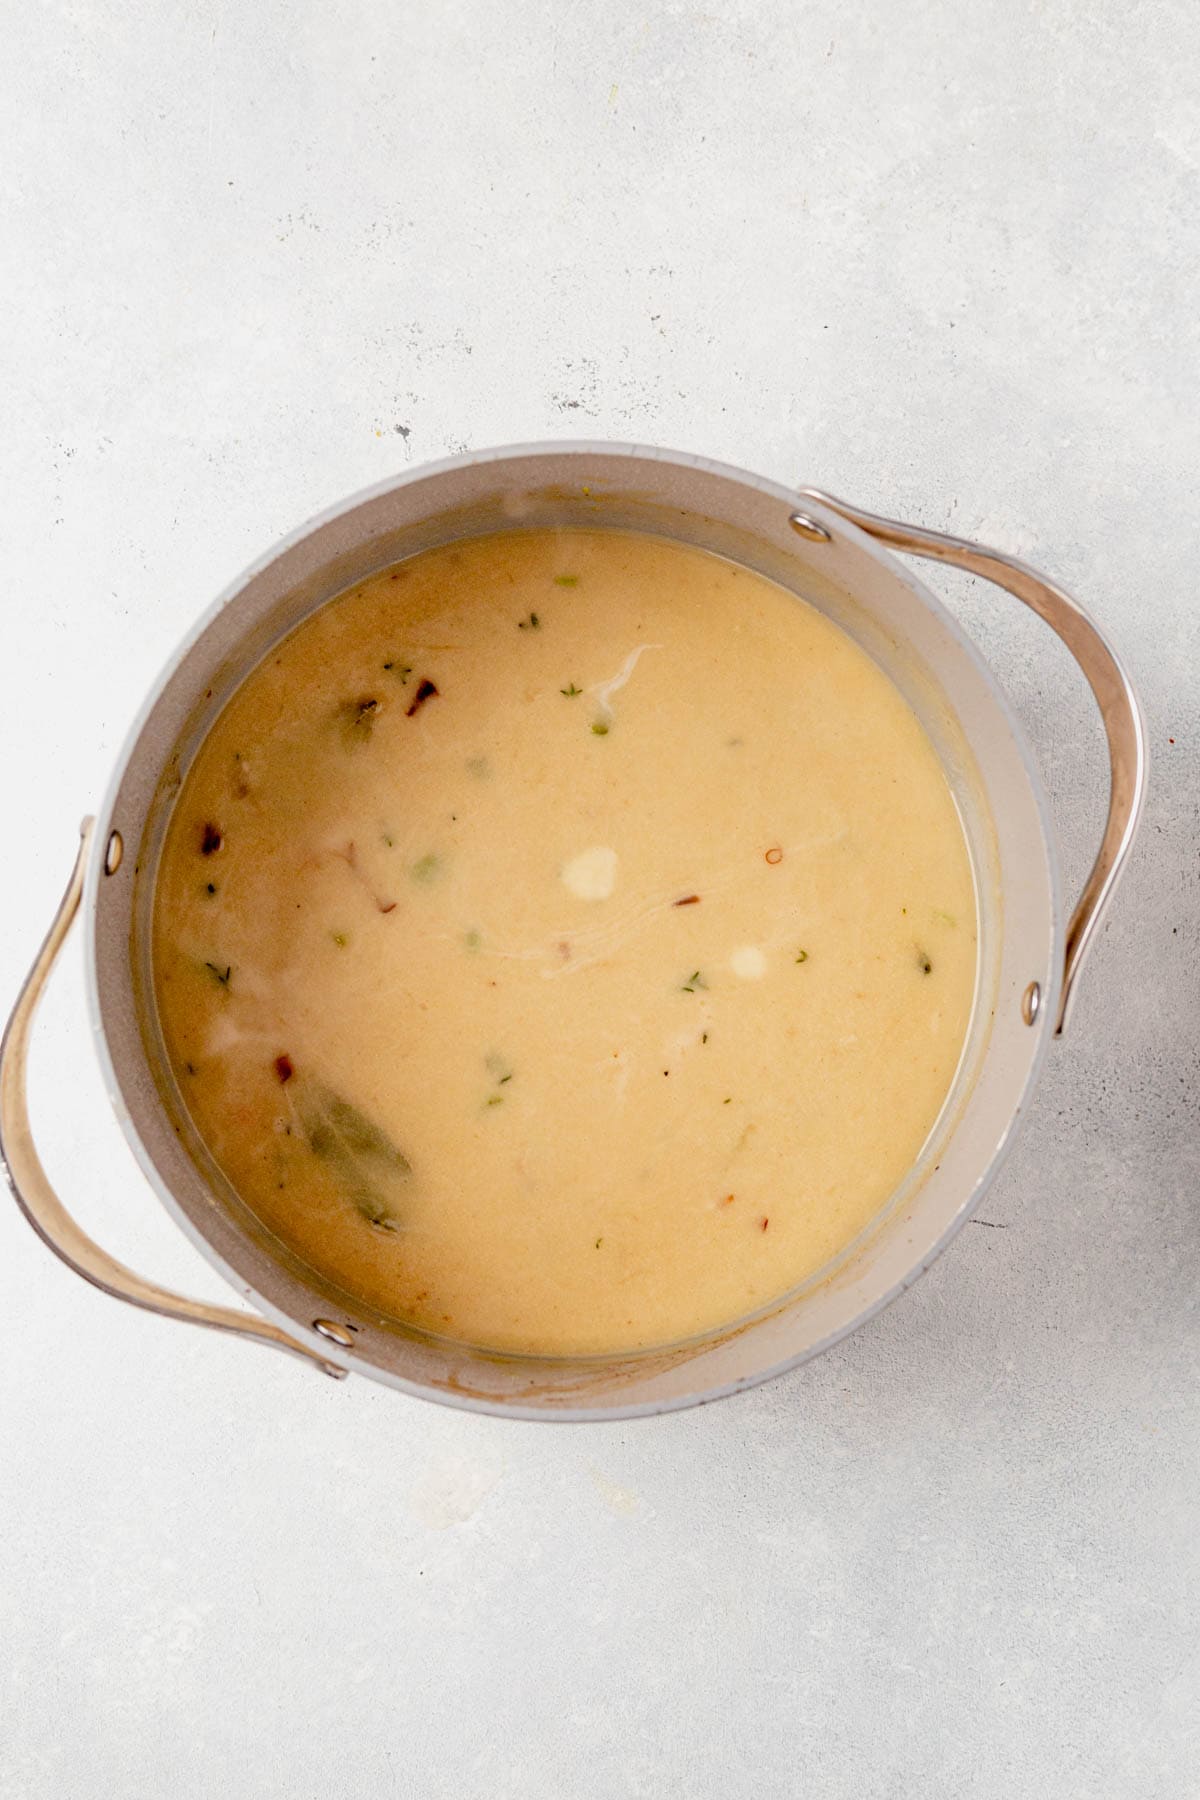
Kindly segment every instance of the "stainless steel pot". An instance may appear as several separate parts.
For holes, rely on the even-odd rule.
[[[1009,1147],[1052,1038],[1064,1028],[1075,980],[1134,837],[1147,774],[1139,703],[1120,661],[1094,622],[1060,589],[1018,561],[965,542],[871,516],[813,489],[793,490],[702,459],[646,448],[580,443],[483,452],[415,471],[344,503],[286,539],[224,593],[171,663],[131,732],[95,826],[86,823],[74,876],[15,1008],[0,1053],[0,1141],[12,1190],[36,1231],[70,1267],[109,1293],[157,1313],[243,1334],[296,1352],[335,1377],[355,1370],[413,1394],[511,1416],[601,1419],[657,1412],[729,1394],[803,1362],[856,1328],[919,1277],[970,1215]],[[321,1282],[253,1218],[204,1156],[170,1073],[153,1004],[149,955],[151,899],[167,819],[191,757],[233,690],[270,647],[309,613],[365,575],[437,544],[498,529],[597,525],[657,533],[717,552],[763,573],[816,605],[865,647],[910,700],[939,752],[959,806],[975,869],[981,936],[976,1003],[961,1069],[938,1126],[901,1191],[840,1266],[763,1317],[696,1343],[640,1355],[569,1361],[491,1355],[404,1331]],[[184,1231],[256,1313],[192,1302],[141,1278],[111,1258],[78,1227],[52,1190],[32,1140],[24,1087],[27,1044],[36,1004],[82,898],[86,921],[90,1010],[99,1054],[117,1115],[154,1189]],[[1050,811],[1024,737],[979,656],[932,594],[888,553],[889,548],[951,564],[988,578],[1033,608],[1071,648],[1097,698],[1109,743],[1110,807],[1098,857],[1074,912],[1064,913]]]

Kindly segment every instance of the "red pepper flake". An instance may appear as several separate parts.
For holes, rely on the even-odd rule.
[[[1168,741],[1170,745],[1175,745],[1175,737],[1169,737]]]
[[[765,861],[770,865],[777,865],[783,860],[783,851],[780,846],[776,845],[768,849],[765,853]]]
[[[424,677],[419,683],[412,702],[407,710],[406,717],[413,717],[429,698],[438,696],[439,691],[433,681]]]
[[[676,907],[681,907],[699,903],[701,896],[697,894],[691,894],[677,900],[672,904]]]
[[[769,1217],[764,1216],[760,1221],[760,1229],[763,1233],[767,1231],[769,1224]]]
[[[294,1075],[294,1067],[290,1058],[285,1054],[281,1054],[275,1059],[274,1066],[277,1075],[281,1083],[286,1083]]]
[[[216,826],[210,823],[206,823],[203,828],[201,847],[201,854],[208,856],[220,849],[223,841],[221,832]]]
[[[385,902],[377,900],[376,904],[380,913],[385,915],[395,910],[397,903],[396,901]]]
[[[727,1206],[734,1203],[736,1198],[734,1194],[730,1193],[724,1197],[724,1199],[719,1203],[723,1206]]]

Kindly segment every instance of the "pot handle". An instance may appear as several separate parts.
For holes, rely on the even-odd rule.
[[[26,1081],[29,1038],[38,1003],[79,908],[84,874],[94,820],[86,819],[81,829],[81,840],[72,875],[57,912],[13,1008],[0,1047],[0,1158],[16,1201],[33,1229],[68,1267],[107,1294],[154,1313],[246,1336],[305,1358],[331,1377],[343,1379],[347,1373],[273,1324],[249,1314],[189,1299],[141,1278],[98,1246],[69,1215],[50,1183],[35,1146],[29,1116]]]
[[[955,566],[1005,588],[1037,613],[1066,644],[1086,678],[1098,704],[1107,739],[1110,771],[1109,807],[1101,845],[1067,929],[1056,1035],[1061,1035],[1068,1020],[1077,975],[1089,951],[1135,837],[1147,781],[1145,730],[1138,698],[1123,664],[1099,627],[1070,595],[1024,562],[975,543],[868,513],[817,489],[800,488],[800,496],[837,515],[891,549]],[[826,535],[819,522],[801,518],[800,529],[816,524],[815,536]]]

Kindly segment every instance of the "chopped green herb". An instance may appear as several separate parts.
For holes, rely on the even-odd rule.
[[[410,873],[413,879],[419,883],[428,884],[438,878],[442,869],[441,858],[435,854],[431,853],[421,858],[411,866]]]
[[[796,955],[795,960],[796,964],[801,964],[807,961],[809,954],[806,949],[799,949]]]
[[[703,1032],[701,1038],[701,1043],[706,1044],[708,1040],[708,1032]]]
[[[467,949],[473,952],[479,951],[482,945],[482,935],[477,929],[471,929],[464,936],[464,944]]]
[[[681,991],[691,993],[699,989],[707,989],[707,983],[701,971],[696,970],[683,985]]]
[[[395,840],[391,835],[385,832],[381,834],[382,841],[385,846],[390,848],[394,846]]]
[[[927,976],[932,970],[932,963],[927,953],[918,948],[916,955],[917,965]]]
[[[342,948],[346,947],[349,941],[347,935],[340,931],[335,931],[330,934],[333,942],[337,947]]]
[[[565,697],[575,697],[581,694],[583,690],[572,682],[567,687],[560,689],[560,693]]]
[[[350,750],[358,750],[370,740],[379,708],[378,700],[369,696],[358,699],[345,701],[338,707],[336,715],[344,746]]]
[[[485,1067],[496,1082],[501,1085],[511,1080],[513,1072],[506,1059],[495,1052],[491,1052],[485,1058]]]
[[[409,677],[412,673],[412,667],[390,659],[382,665],[384,670],[395,674],[400,681],[402,685],[406,685]]]
[[[603,1241],[603,1237],[597,1237],[594,1246],[597,1250],[601,1248]]]
[[[540,622],[539,615],[535,612],[531,612],[526,620],[518,621],[518,629],[525,630],[536,630],[540,628]]]
[[[579,580],[579,576],[575,574],[560,574],[553,577],[555,585],[566,588],[577,587]]]
[[[230,985],[231,966],[227,965],[224,970],[211,962],[206,961],[204,966],[211,974],[218,985],[228,989]]]
[[[932,915],[934,919],[950,927],[957,928],[957,920],[955,916],[947,911],[940,909],[934,909]]]
[[[503,1103],[504,1096],[498,1094],[488,1095],[485,1103],[487,1107],[492,1107],[497,1106]]]
[[[724,1098],[723,1104],[727,1105],[731,1103],[731,1097]]]
[[[601,719],[593,722],[591,726],[592,733],[598,736],[603,736],[608,734],[610,727],[607,721]]]

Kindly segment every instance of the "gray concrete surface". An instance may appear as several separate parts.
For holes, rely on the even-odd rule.
[[[1200,30],[1191,0],[843,0],[842,4],[328,0],[31,3],[4,9],[0,170],[3,328],[0,991],[10,994],[64,879],[75,836],[144,690],[190,621],[237,567],[306,514],[359,485],[456,447],[557,435],[627,436],[690,448],[1018,549],[1077,589],[1128,652],[1148,702],[1155,784],[1138,856],[1027,1129],[985,1212],[913,1294],[820,1363],[737,1402],[656,1422],[560,1430],[460,1416],[123,1310],[68,1276],[0,1206],[0,1797],[276,1800],[673,1800],[677,1797],[1180,1800],[1200,1793],[1200,1270],[1197,897],[1197,276],[1200,259]],[[52,1172],[87,1224],[130,1261],[196,1293],[220,1288],[155,1206],[108,1115],[85,1037],[75,958],[51,997],[35,1060],[37,1114]],[[1100,816],[1100,742],[1082,683],[1033,621],[987,590],[942,583],[1005,681],[1046,765],[1073,881],[1086,869]]]

